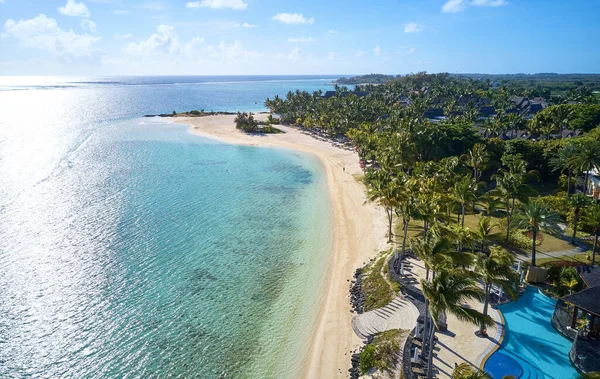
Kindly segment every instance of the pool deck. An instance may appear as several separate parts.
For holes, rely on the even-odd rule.
[[[458,320],[453,314],[447,314],[447,324],[448,328],[446,332],[437,332],[436,335],[439,339],[434,350],[434,366],[437,371],[436,377],[441,379],[451,378],[454,367],[462,363],[466,363],[476,368],[482,367],[489,356],[500,346],[503,336],[503,319],[501,313],[497,310],[489,307],[489,313],[497,325],[488,328],[488,338],[479,338],[474,333],[479,329],[476,325]],[[421,279],[425,279],[425,270],[423,262],[410,257],[408,261],[412,264],[411,273]],[[483,303],[478,301],[469,301],[466,305],[474,309],[483,310]],[[416,285],[420,288],[420,284]]]

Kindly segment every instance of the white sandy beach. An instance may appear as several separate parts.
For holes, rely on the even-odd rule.
[[[333,238],[328,270],[324,289],[325,293],[317,318],[317,326],[313,333],[309,349],[308,361],[303,364],[304,369],[301,378],[347,378],[350,365],[350,352],[362,344],[352,330],[349,297],[349,283],[354,271],[386,246],[385,226],[385,216],[382,209],[367,201],[364,186],[355,180],[353,174],[362,174],[356,153],[337,148],[329,143],[317,140],[293,128],[277,126],[286,133],[271,135],[247,135],[235,129],[234,114],[202,117],[178,117],[174,121],[189,125],[191,133],[230,143],[256,146],[289,148],[311,153],[318,156],[325,168],[332,209]]]

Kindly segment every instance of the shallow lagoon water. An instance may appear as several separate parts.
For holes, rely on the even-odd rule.
[[[304,358],[326,269],[330,242],[329,209],[324,172],[316,157],[294,151],[229,145],[190,135],[185,126],[135,117],[140,111],[159,112],[160,103],[146,108],[138,104],[131,107],[110,95],[127,88],[77,88],[41,89],[0,92],[0,351],[0,377],[192,377],[215,378],[224,373],[233,378],[283,378],[297,376]],[[156,88],[150,85],[146,96],[150,97]]]

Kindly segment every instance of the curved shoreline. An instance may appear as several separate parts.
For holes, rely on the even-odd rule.
[[[307,356],[302,362],[299,377],[322,378],[347,378],[350,365],[350,352],[360,346],[363,342],[352,332],[349,293],[349,281],[356,269],[386,246],[384,213],[379,207],[367,202],[364,186],[355,180],[353,175],[362,173],[355,153],[337,148],[326,142],[317,140],[295,129],[283,126],[276,126],[285,132],[281,134],[261,135],[247,135],[235,129],[234,121],[235,115],[222,115],[203,117],[178,117],[172,120],[176,123],[188,125],[190,133],[218,140],[227,143],[261,147],[284,148],[305,152],[315,155],[321,162],[325,170],[332,215],[332,234],[331,249],[321,303],[319,304],[315,328],[311,333]]]

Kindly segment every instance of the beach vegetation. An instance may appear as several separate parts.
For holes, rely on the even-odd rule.
[[[375,335],[372,341],[366,345],[361,351],[359,357],[359,368],[362,374],[366,374],[371,370],[378,370],[386,372],[392,371],[398,364],[401,360],[401,343],[408,334],[408,332],[400,329],[393,329]]]
[[[257,120],[255,120],[253,113],[242,112],[238,112],[236,117],[234,121],[237,129],[249,133],[256,132],[259,124]]]
[[[361,282],[361,291],[365,298],[364,310],[368,311],[380,308],[392,302],[397,295],[399,288],[397,283],[391,280],[385,266],[390,252],[386,251],[381,254],[378,258],[368,264],[363,270],[363,274]]]

